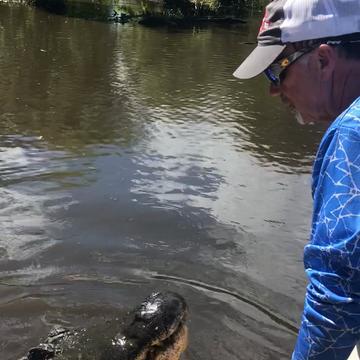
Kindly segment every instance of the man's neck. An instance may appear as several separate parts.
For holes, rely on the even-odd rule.
[[[339,67],[339,76],[336,76],[334,80],[333,87],[331,103],[329,105],[330,110],[333,117],[332,120],[333,120],[340,114],[350,106],[352,102],[356,100],[360,95],[360,61],[352,60],[346,60],[345,58]]]

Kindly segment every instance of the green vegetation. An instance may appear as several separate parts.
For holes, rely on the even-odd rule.
[[[200,19],[204,20],[216,18],[235,18],[244,17],[246,13],[262,8],[267,1],[265,0],[132,0],[128,1],[120,0],[99,0],[95,1],[89,0],[27,0],[33,5],[54,13],[78,17],[100,20],[109,20],[121,22],[126,22],[132,19],[143,17],[147,18],[152,17],[170,19]]]
[[[141,0],[141,6],[142,10],[139,15],[159,15],[164,16],[187,17],[216,16],[242,16],[250,10],[255,10],[263,8],[267,2],[267,0],[154,0]],[[135,4],[124,6],[119,2],[119,9],[123,10],[127,10],[134,7]]]

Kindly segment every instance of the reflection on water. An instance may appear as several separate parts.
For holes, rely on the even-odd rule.
[[[106,24],[56,16],[22,6],[1,4],[0,9],[0,108],[0,227],[0,351],[4,360],[18,358],[56,323],[85,325],[98,323],[122,313],[155,289],[178,291],[188,300],[190,308],[190,346],[184,359],[289,359],[301,310],[305,283],[302,267],[302,249],[306,241],[310,215],[309,172],[321,129],[298,126],[277,99],[268,98],[265,78],[241,83],[230,75],[252,47],[246,43],[253,40],[258,21],[232,27],[151,29],[130,25]]]

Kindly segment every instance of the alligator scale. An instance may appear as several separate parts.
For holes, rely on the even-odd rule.
[[[55,327],[44,341],[37,346],[29,350],[28,354],[20,360],[46,360],[50,359],[61,360],[179,360],[181,355],[187,347],[187,329],[185,322],[188,310],[185,300],[176,293],[168,292],[164,293],[153,293],[131,313],[126,326],[119,332],[110,336],[106,334],[95,334],[97,338],[102,338],[94,350],[91,332],[86,329],[68,329],[60,327]]]

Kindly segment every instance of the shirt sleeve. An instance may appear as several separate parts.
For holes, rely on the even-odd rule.
[[[345,127],[337,129],[325,142],[325,148],[319,151],[323,154],[316,170],[317,176],[316,183],[313,188],[314,206],[311,237],[309,244],[305,247],[304,254],[305,269],[309,282],[306,293],[301,325],[292,360],[343,360],[347,359],[356,343],[360,340],[360,133],[354,129]]]

